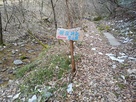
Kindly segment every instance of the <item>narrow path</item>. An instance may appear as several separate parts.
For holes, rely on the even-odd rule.
[[[108,45],[107,40],[96,28],[95,24],[91,22],[87,21],[84,21],[87,23],[85,23],[88,28],[84,38],[82,46],[78,47],[76,47],[76,53],[80,54],[82,55],[81,62],[78,63],[77,72],[76,76],[73,82],[74,91],[72,95],[69,96],[69,98],[68,102],[131,102],[130,97],[129,95],[120,93],[123,91],[119,88],[117,80],[114,77],[114,73],[112,66],[112,60],[109,59],[107,55],[106,57],[106,53],[110,53],[112,49],[112,46]],[[120,97],[118,97],[119,95],[117,94],[122,94]]]

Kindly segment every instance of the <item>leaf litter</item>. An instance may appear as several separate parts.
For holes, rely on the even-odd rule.
[[[129,88],[128,84],[133,82],[129,81],[130,77],[126,76],[132,74],[135,66],[135,61],[131,61],[126,62],[126,59],[121,60],[126,64],[122,63],[117,63],[121,61],[117,59],[115,59],[116,52],[119,48],[112,49],[112,48],[113,47],[108,44],[107,43],[107,39],[102,35],[100,33],[96,28],[95,24],[92,22],[86,21],[85,25],[88,26],[87,33],[86,31],[87,35],[88,36],[84,37],[83,42],[81,46],[77,46],[79,45],[77,44],[81,42],[76,42],[75,47],[75,55],[77,54],[81,55],[79,60],[76,63],[76,65],[77,71],[72,83],[68,84],[67,85],[69,78],[69,73],[65,73],[65,75],[60,79],[61,80],[48,82],[51,87],[55,85],[59,86],[58,90],[57,90],[52,93],[50,93],[44,92],[46,97],[49,96],[53,96],[48,100],[57,102],[59,101],[66,102],[73,102],[71,101],[80,102],[131,102],[132,98],[131,94],[132,92]],[[12,83],[10,87],[5,89],[1,89],[0,95],[5,96],[2,94],[12,95],[10,94],[16,93],[18,96],[17,92],[19,91],[14,87],[17,87],[17,83],[16,81]],[[64,53],[69,53],[68,48],[64,47],[66,45],[61,45],[61,51],[64,50]],[[29,100],[35,99],[33,100],[38,99],[33,96]],[[49,54],[50,54],[54,53],[59,54],[52,50]],[[123,50],[125,46],[121,47],[120,46],[120,51],[122,47]],[[134,57],[130,57],[130,59],[135,59]],[[14,89],[15,89],[14,92],[9,92]],[[122,54],[121,56],[127,56],[123,54]],[[3,100],[7,100],[4,97],[3,98]],[[106,54],[110,54],[111,55],[106,55]],[[125,57],[120,57],[123,58],[127,58]],[[54,49],[56,50],[56,46]],[[114,57],[114,60],[110,60],[113,59]],[[124,68],[123,70],[121,69]],[[63,87],[61,86],[64,85]]]

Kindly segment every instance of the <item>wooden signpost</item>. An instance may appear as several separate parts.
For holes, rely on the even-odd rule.
[[[79,38],[79,32],[80,28],[67,29],[59,28],[58,27],[56,37],[57,39],[68,40],[70,41],[70,48],[71,54],[72,68],[72,72],[75,72],[76,70],[75,66],[76,67],[75,65],[74,54],[74,47],[73,42],[78,40]],[[69,26],[68,28],[70,28]]]
[[[70,48],[71,54],[72,68],[72,72],[75,72],[76,70],[75,66],[76,67],[75,65],[74,54],[74,49],[73,40],[70,40]],[[69,29],[72,28],[73,25],[72,22],[71,18],[68,4],[68,0],[66,0],[67,13],[68,17],[68,27]]]
[[[72,19],[70,13],[69,7],[68,4],[68,0],[66,0],[66,4],[67,12],[68,20],[67,29],[59,28],[57,30],[56,38],[58,39],[69,40],[70,44],[71,57],[72,67],[72,73],[76,71],[76,67],[74,57],[74,47],[73,42],[78,40],[79,38],[79,32],[77,32],[81,29],[79,28],[73,28]]]

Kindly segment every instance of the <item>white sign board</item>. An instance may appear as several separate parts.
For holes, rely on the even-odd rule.
[[[58,28],[57,31],[56,38],[59,39],[66,40],[70,40],[77,41],[79,38],[79,34],[80,28],[66,29],[62,28]]]

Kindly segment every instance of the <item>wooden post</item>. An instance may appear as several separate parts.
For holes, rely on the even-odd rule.
[[[74,47],[73,42],[75,41],[70,40],[70,48],[71,54],[72,68],[72,72],[75,72],[76,70],[75,66],[76,67],[75,65],[74,54]],[[68,17],[68,25],[67,25],[69,29],[72,28],[73,25],[72,22],[71,18],[68,4],[68,0],[66,0],[67,13]]]
[[[2,27],[2,23],[1,12],[0,13],[0,45],[3,45],[3,40]]]

